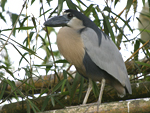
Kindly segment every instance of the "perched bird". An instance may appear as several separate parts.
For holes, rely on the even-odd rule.
[[[123,97],[126,93],[132,94],[132,92],[131,87],[126,68],[121,55],[118,50],[116,46],[111,39],[94,24],[90,19],[80,12],[70,9],[65,11],[64,12],[62,16],[56,16],[49,19],[44,23],[45,26],[52,27],[57,27],[62,26],[57,35],[57,42],[58,48],[61,54],[65,57],[67,61],[74,65],[79,73],[84,77],[89,79],[89,84],[87,92],[83,102],[83,104],[86,104],[89,95],[91,90],[92,90],[92,80],[97,81],[102,81],[102,84],[100,94],[98,101],[98,105],[99,103],[100,105],[105,82],[114,88],[117,92],[119,96]]]

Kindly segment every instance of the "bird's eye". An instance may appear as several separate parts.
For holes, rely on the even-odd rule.
[[[67,16],[69,17],[67,18],[72,18],[73,16],[72,12],[71,14],[70,12]]]

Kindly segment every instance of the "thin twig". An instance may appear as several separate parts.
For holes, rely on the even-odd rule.
[[[125,61],[125,63],[129,61],[130,59],[136,55],[139,50],[149,43],[149,39],[148,41],[144,43],[142,47],[138,48],[129,58]]]
[[[22,12],[25,6],[27,0],[25,0],[25,1],[22,8],[20,13],[13,27],[9,36],[8,37],[8,38],[3,46],[0,51],[1,52],[4,48],[10,38],[11,34],[12,34],[15,27]]]

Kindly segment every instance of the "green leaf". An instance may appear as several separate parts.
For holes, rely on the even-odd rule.
[[[30,113],[30,105],[27,99],[26,101],[27,109],[27,113]]]
[[[3,97],[4,93],[6,89],[7,84],[6,81],[3,80],[1,83],[1,87],[0,91],[1,89],[0,94],[0,101]]]
[[[62,10],[63,6],[63,4],[64,0],[58,0],[58,16]]]
[[[81,75],[80,87],[79,90],[79,103],[81,100],[82,95],[83,91],[82,93],[83,89],[84,79]]]
[[[144,66],[150,67],[150,64],[138,61],[136,61],[136,63]]]
[[[120,0],[115,0],[114,4],[114,8],[116,5],[119,1]]]
[[[71,92],[70,99],[71,97],[70,102],[72,102],[72,100],[75,95],[77,88],[77,87],[79,84],[79,80],[81,79],[81,75],[78,74],[80,73],[76,73],[75,80],[74,78],[73,84],[71,90]]]
[[[5,10],[4,8],[7,1],[8,0],[1,0],[0,4],[1,2],[2,11],[6,11]]]
[[[12,91],[15,91],[14,92],[14,94],[16,99],[18,99],[18,95],[17,95],[16,91],[13,90],[17,89],[16,88],[14,81],[8,80],[6,78],[6,82],[11,86]]]
[[[92,85],[93,83],[92,87],[95,98],[98,98],[96,97],[100,94],[99,93],[98,87],[95,81],[92,81]]]
[[[31,26],[27,27],[24,27],[14,28],[14,30],[29,30],[35,28]],[[13,29],[3,29],[5,30],[0,30],[3,31],[9,31]]]
[[[126,9],[129,10],[133,2],[133,0],[128,0],[127,2]]]
[[[62,86],[63,83],[65,79],[62,80],[53,88],[52,93],[53,93]]]
[[[16,21],[18,17],[18,15],[13,13],[11,15],[12,25],[14,26]],[[13,33],[14,37],[15,35],[16,30],[14,28]],[[16,27],[16,26],[15,25],[15,27]]]
[[[69,82],[68,79],[66,83],[67,87],[68,91],[69,91],[69,95],[71,95],[71,87]]]
[[[64,69],[63,72],[64,79],[67,79],[67,73]]]
[[[40,112],[40,111],[36,105],[31,101],[28,99],[28,103],[29,102],[31,106],[33,111],[35,112],[33,113],[37,113],[37,111]]]
[[[61,93],[63,93],[64,87],[66,83],[67,79],[64,79],[61,89]]]
[[[33,17],[31,18],[36,31],[37,33],[36,21],[35,22],[35,17]]]
[[[48,95],[45,99],[42,106],[41,111],[44,111],[51,97],[51,95]]]
[[[19,66],[20,65],[22,60],[25,58],[28,63],[29,63],[25,57],[28,53],[23,53],[25,54],[20,53],[22,57],[21,58],[19,62]],[[16,48],[19,53],[20,51]]]
[[[115,37],[110,23],[107,16],[103,15],[104,19],[105,27],[105,33],[106,31],[110,31],[109,32],[113,41],[115,44]],[[108,33],[108,32],[107,32],[107,33]]]
[[[1,64],[0,69],[3,69],[14,78],[13,74],[6,66],[2,65]]]
[[[127,3],[126,8],[126,12],[125,17],[127,18],[128,13],[130,10],[130,8],[133,2],[133,0],[128,0]]]
[[[43,90],[38,97],[39,99],[45,92],[46,94],[49,90],[47,87],[45,90],[44,88],[44,92]]]
[[[84,16],[85,14],[88,18],[93,9],[94,4],[91,4],[84,12]]]
[[[122,16],[119,16],[113,12],[111,10],[112,15],[113,14],[123,21],[126,26],[127,24],[127,26],[132,33],[133,31],[133,30],[128,23],[130,22],[131,17],[126,21],[122,18],[120,17]]]
[[[20,22],[20,28],[23,27],[25,22],[30,16],[26,16],[23,20],[24,21]]]
[[[70,0],[66,0],[67,4],[70,10],[71,9],[77,10],[76,7],[76,5]]]
[[[0,11],[0,19],[2,19],[5,23],[6,21],[4,17]],[[1,31],[1,30],[0,29],[0,31]]]
[[[31,6],[35,1],[36,0],[31,0]]]
[[[52,95],[51,98],[51,102],[54,108],[55,104],[54,97]]]
[[[139,40],[136,40],[135,44],[134,45],[134,52],[138,50],[140,46],[140,44]],[[138,61],[138,58],[139,50],[135,56],[134,55],[134,60],[137,61]]]
[[[59,103],[60,107],[61,105],[63,109],[65,107],[64,104],[63,104],[56,98],[53,99],[57,101],[57,103]]]
[[[119,50],[120,46],[120,45],[122,41],[123,35],[122,33],[119,33],[117,37],[117,42],[116,46],[117,46]]]
[[[65,60],[56,60],[55,63],[68,63],[68,61],[64,59]]]

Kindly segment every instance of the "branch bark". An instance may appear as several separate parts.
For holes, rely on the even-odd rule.
[[[114,90],[113,90],[108,93],[107,90],[104,90],[102,101],[102,103],[107,102],[117,101],[131,99],[141,98],[150,97],[150,82],[143,82],[145,83],[133,84],[132,83],[133,94],[131,95],[127,95],[123,98],[119,98]],[[0,113],[21,113],[19,112],[26,113],[27,111],[27,101],[28,100],[14,103],[7,105],[1,106],[1,108]],[[60,101],[62,105],[61,105],[55,101],[55,106],[52,105],[52,102],[50,98],[49,101],[45,109],[46,110],[51,110],[63,108],[66,106],[70,106],[70,97],[67,97],[67,99],[64,95],[60,94],[55,97],[56,98]],[[43,97],[30,100],[31,101],[40,109],[41,109],[44,102],[47,96]],[[81,101],[78,101],[78,94],[75,95],[74,100],[73,100],[71,105],[75,106],[81,104],[84,98],[85,94],[86,93],[84,93],[81,98]],[[95,98],[93,93],[91,93],[89,99],[88,98],[88,103],[92,103],[97,101],[97,98]],[[146,102],[140,102],[140,106],[144,108],[143,109],[147,110],[147,107],[150,107],[150,103],[146,104],[144,103]],[[134,106],[139,105],[138,102],[136,103],[137,102],[133,103]],[[121,105],[119,101],[118,104],[120,110],[122,105]],[[121,109],[124,110],[122,109],[127,109],[126,107]],[[138,107],[134,108],[137,109],[138,109]],[[99,108],[102,109],[104,108]]]

